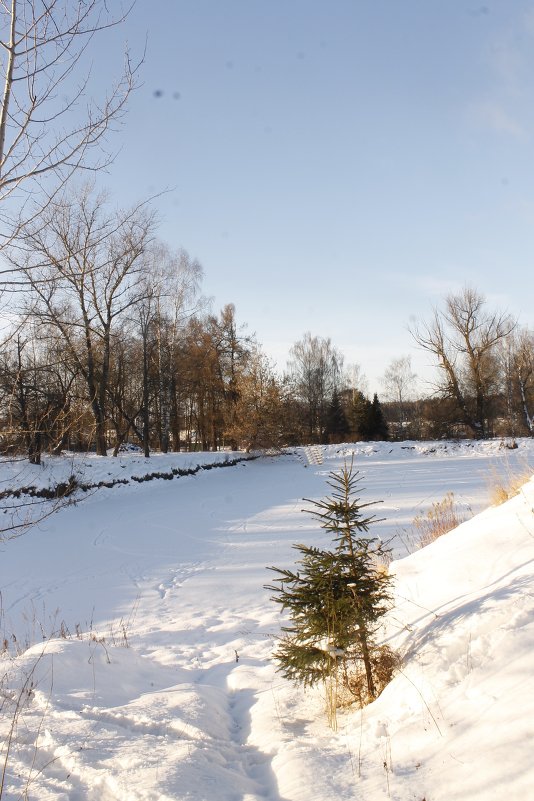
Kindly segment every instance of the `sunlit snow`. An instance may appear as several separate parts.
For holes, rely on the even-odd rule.
[[[361,443],[294,451],[166,480],[134,481],[139,477],[223,461],[237,454],[124,455],[118,458],[76,457],[48,458],[42,468],[7,462],[0,465],[1,490],[16,486],[51,486],[73,474],[88,485],[121,478],[129,483],[74,494],[75,501],[1,546],[1,626],[10,653],[3,656],[3,697],[13,699],[30,674],[31,695],[18,721],[8,759],[2,800],[26,797],[40,801],[320,801],[364,799],[368,801],[504,801],[529,798],[534,784],[531,748],[534,722],[534,482],[527,482],[517,497],[499,507],[487,508],[495,478],[534,471],[534,442],[520,439],[514,451],[495,441],[479,443]],[[296,688],[278,674],[271,655],[281,623],[279,607],[269,599],[267,565],[292,566],[295,556],[292,543],[324,544],[326,538],[306,509],[307,500],[326,495],[328,474],[352,458],[363,476],[362,501],[381,500],[373,533],[392,544],[396,605],[389,615],[384,639],[404,655],[401,670],[379,698],[365,710],[341,709],[337,733],[328,728],[321,691]],[[417,549],[411,521],[450,491],[468,521],[424,549]],[[10,720],[5,703],[2,721],[3,762]]]

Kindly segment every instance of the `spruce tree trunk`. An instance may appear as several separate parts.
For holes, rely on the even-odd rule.
[[[359,637],[365,669],[368,691],[371,699],[374,699],[376,693],[372,673],[371,660],[368,647],[367,638],[367,633],[364,624],[360,621],[359,628]]]

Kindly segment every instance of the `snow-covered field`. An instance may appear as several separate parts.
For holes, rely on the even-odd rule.
[[[14,698],[28,676],[29,700],[19,717],[8,757],[2,800],[28,797],[37,801],[216,801],[329,801],[333,798],[410,801],[499,801],[531,798],[534,778],[531,741],[534,729],[534,481],[505,505],[485,510],[427,548],[415,551],[411,520],[451,490],[467,517],[487,508],[494,476],[534,471],[534,442],[520,439],[517,450],[502,448],[499,443],[373,443],[306,449],[167,480],[134,481],[152,472],[169,473],[225,460],[225,454],[178,454],[144,457],[47,459],[41,469],[18,463],[0,463],[0,487],[50,487],[74,473],[86,485],[123,479],[126,483],[73,495],[79,502],[63,508],[1,547],[1,629],[11,652],[3,657],[3,698]],[[328,729],[320,691],[303,692],[280,677],[270,655],[282,619],[263,584],[271,580],[267,565],[291,566],[294,542],[325,542],[303,499],[325,496],[327,475],[352,457],[364,477],[363,500],[380,500],[374,534],[393,542],[396,603],[383,636],[404,655],[401,671],[372,706],[340,711],[338,732]],[[10,720],[5,702],[1,721],[4,762]]]

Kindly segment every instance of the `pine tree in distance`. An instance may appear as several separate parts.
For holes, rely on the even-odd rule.
[[[331,549],[325,549],[299,544],[294,546],[300,555],[297,571],[270,567],[279,576],[266,588],[274,592],[272,599],[289,612],[290,624],[283,627],[275,657],[284,676],[306,687],[323,682],[327,691],[330,722],[335,728],[335,711],[339,683],[363,703],[373,700],[390,678],[395,660],[389,649],[377,647],[375,635],[381,619],[391,606],[390,590],[391,578],[384,568],[382,558],[388,553],[378,538],[368,536],[369,526],[377,520],[363,511],[375,502],[362,503],[356,492],[362,478],[350,462],[338,472],[330,473],[328,483],[333,493],[321,501],[308,501],[315,507],[306,511],[314,516],[332,539]],[[389,675],[384,679],[384,662],[390,664]],[[357,679],[363,676],[366,692],[362,694],[362,682]]]
[[[373,439],[380,441],[384,441],[388,439],[389,435],[388,426],[386,422],[380,402],[376,393],[374,393],[372,404],[371,403],[370,415]]]
[[[326,430],[327,438],[329,442],[341,442],[345,441],[350,432],[350,426],[345,413],[338,391],[334,389],[329,405],[327,413]]]

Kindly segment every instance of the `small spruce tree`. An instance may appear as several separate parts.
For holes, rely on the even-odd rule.
[[[374,637],[379,622],[390,606],[390,578],[379,561],[385,550],[378,538],[366,536],[370,526],[377,518],[365,515],[363,510],[374,503],[362,503],[355,493],[361,478],[351,462],[338,472],[330,473],[328,484],[332,489],[332,495],[320,501],[310,501],[315,508],[308,510],[332,537],[332,548],[325,549],[299,544],[294,546],[300,555],[297,571],[270,567],[279,576],[266,588],[274,592],[272,599],[289,612],[290,624],[284,627],[275,656],[281,673],[286,677],[306,687],[322,681],[327,688],[340,682],[356,696],[352,680],[363,664],[368,700],[373,700],[384,684],[383,676],[375,682],[375,668],[381,660],[383,649],[377,648]]]

